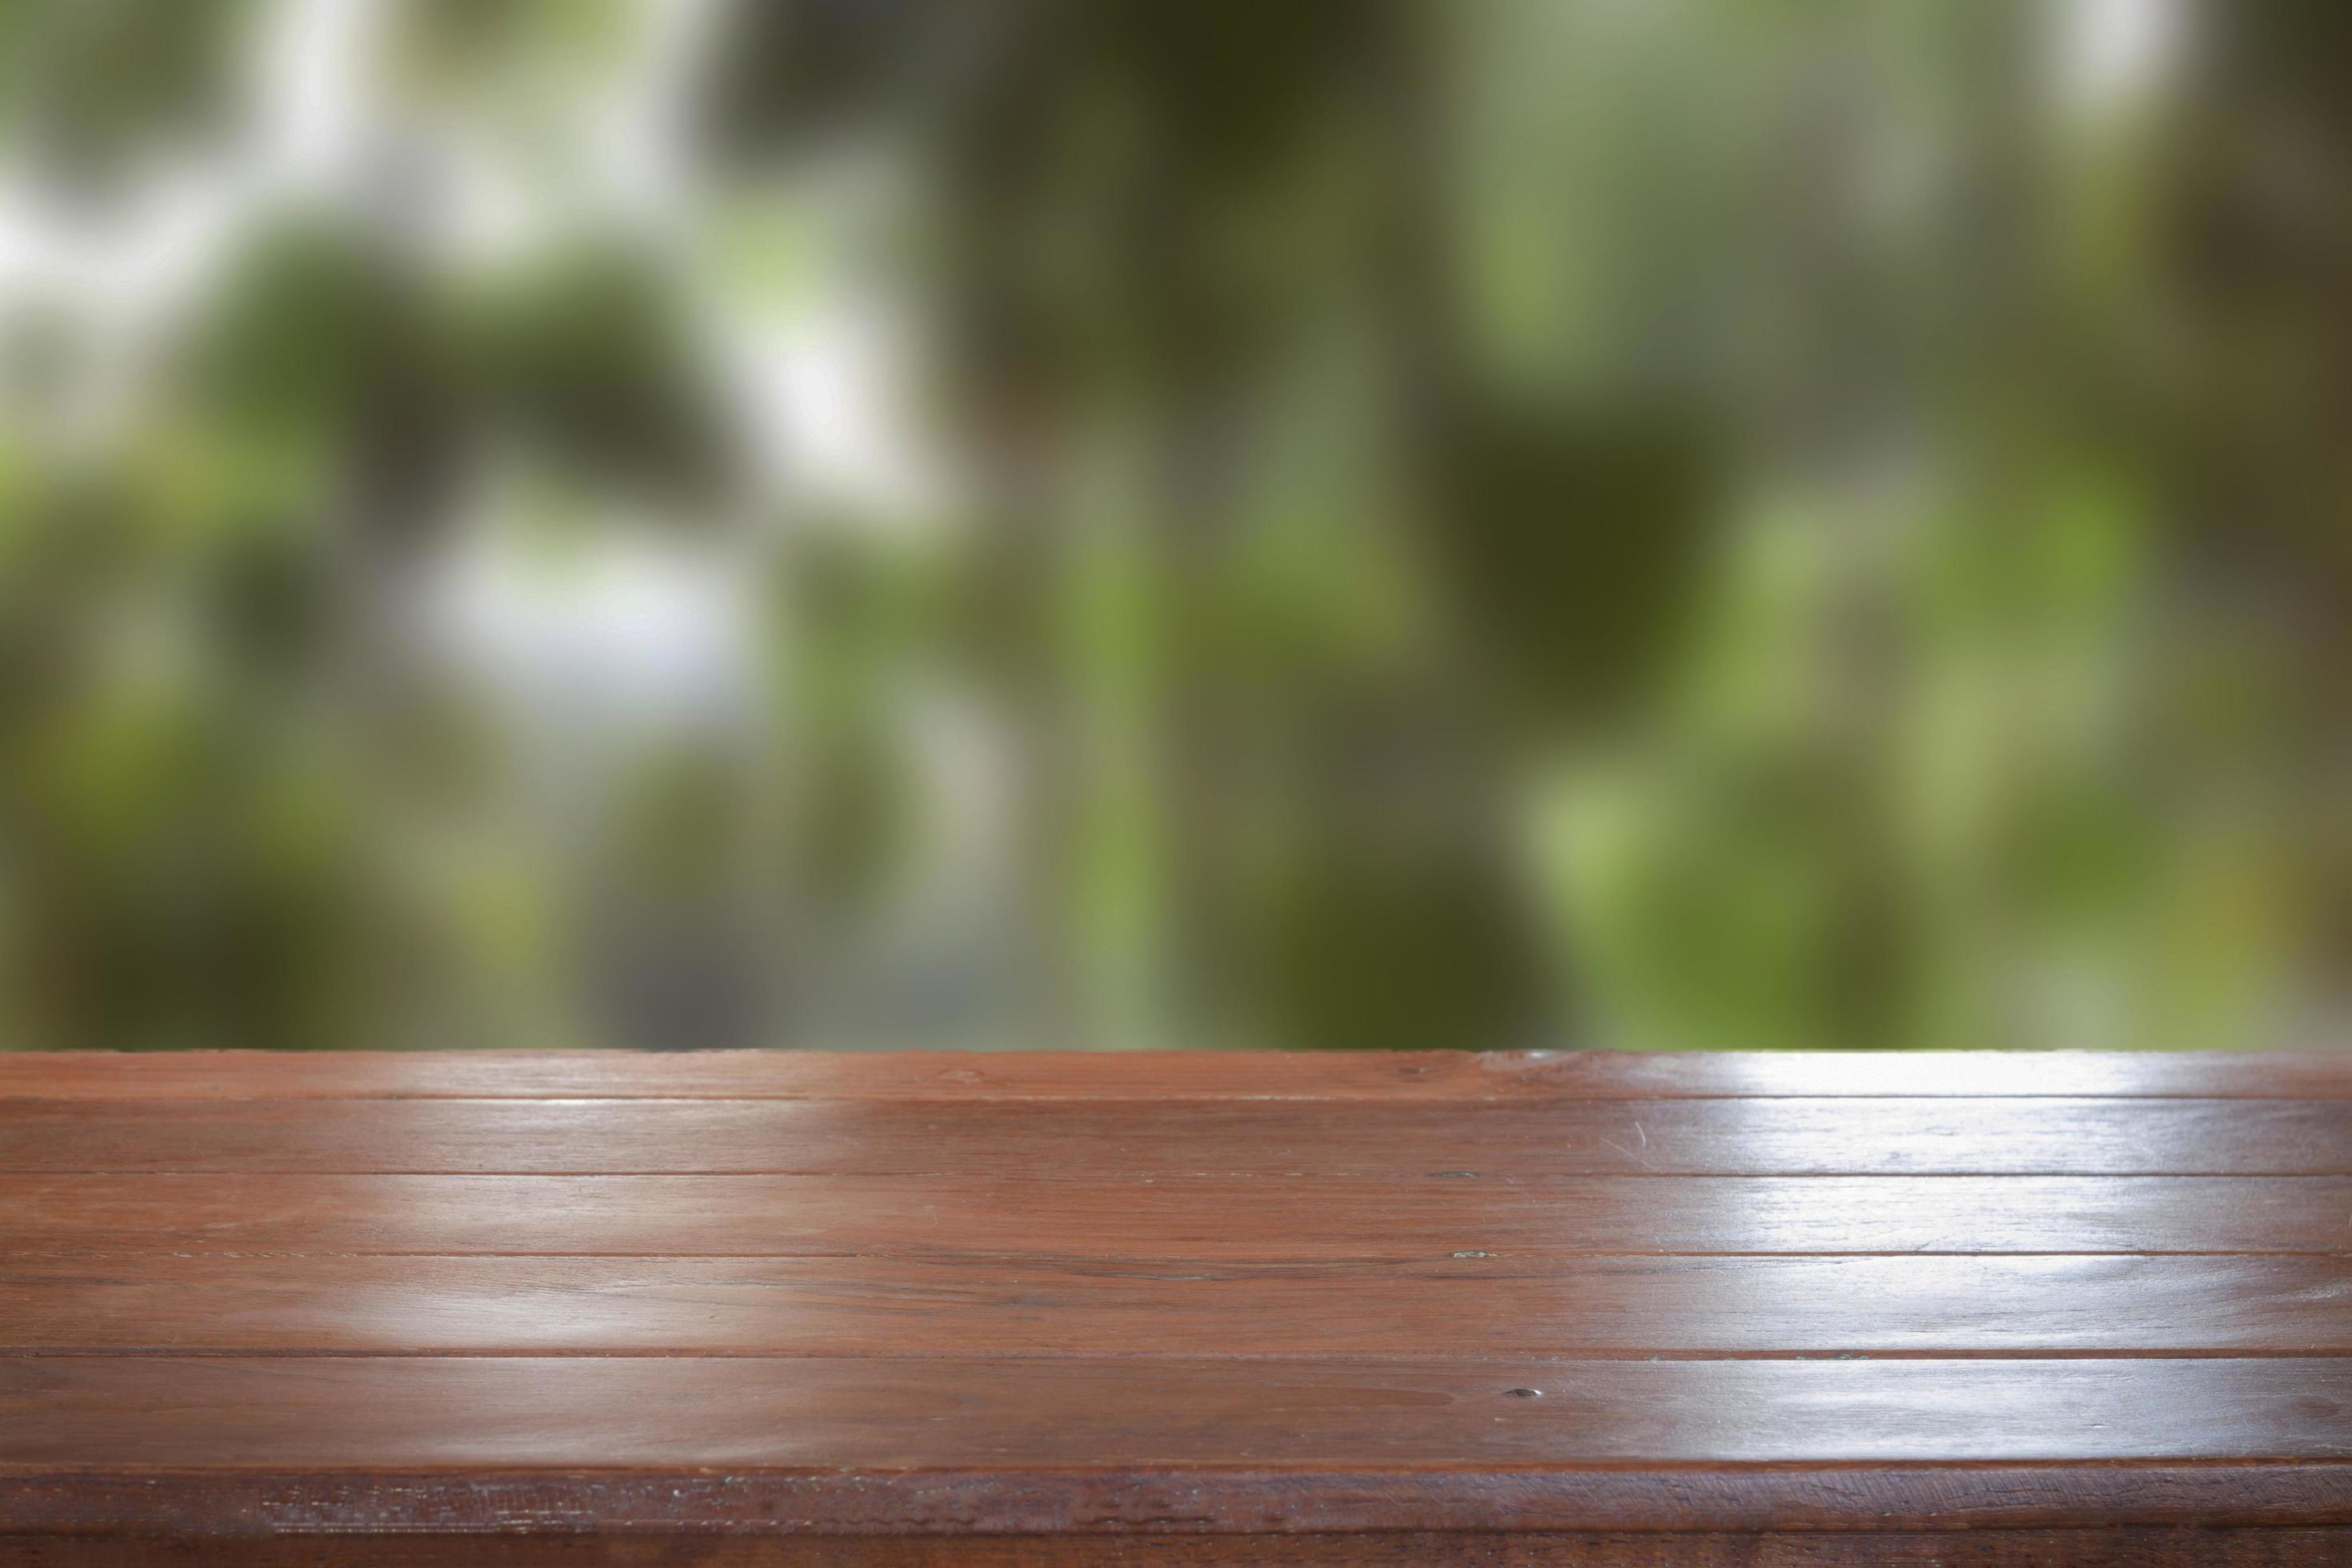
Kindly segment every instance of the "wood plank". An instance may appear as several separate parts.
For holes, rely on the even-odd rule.
[[[0,1360],[0,1465],[129,1468],[735,1467],[1265,1466],[1681,1465],[2050,1462],[2352,1458],[2352,1363],[2340,1359],[2024,1360],[1386,1361],[1370,1363],[1227,1359],[654,1358],[228,1358],[16,1357]]]
[[[1922,1563],[2047,1559],[2337,1561],[2352,1530],[2352,1109],[2340,1058],[271,1058],[238,1055],[128,1071],[121,1058],[0,1061],[0,1565],[36,1531],[180,1562],[323,1529],[351,1562],[423,1531],[457,1556],[636,1544],[675,1562],[743,1544],[761,1562],[829,1536],[855,1561],[1118,1562],[1137,1542],[1168,1542],[1169,1562],[1360,1560],[1374,1545],[1480,1562],[1773,1563],[1898,1562],[1925,1530],[1981,1558],[1916,1545]],[[1024,1541],[1044,1555],[962,1558]]]
[[[370,1173],[734,1173],[1093,1176],[1108,1173],[1412,1176],[1499,1180],[1603,1174],[2352,1174],[2352,1100],[1745,1100],[1584,1101],[1484,1106],[1473,1116],[1448,1105],[1317,1104],[929,1105],[854,1101],[541,1100],[0,1102],[0,1170]]]
[[[0,1098],[69,1100],[299,1099],[594,1098],[964,1100],[1371,1100],[1472,1102],[1536,1100],[1884,1097],[2352,1098],[2352,1050],[2124,1055],[2072,1052],[1778,1053],[1460,1052],[1297,1054],[1275,1052],[1028,1053],[837,1053],[770,1050],[650,1054],[610,1052],[285,1053],[242,1051],[151,1053],[0,1053]]]
[[[2232,1523],[2352,1523],[2352,1360],[1276,1362],[1265,1360],[509,1359],[0,1357],[0,1528],[725,1528],[761,1519],[809,1530],[978,1530],[1798,1528],[1809,1525]]]
[[[311,1258],[270,1259],[158,1258],[0,1262],[0,1352],[775,1355],[1434,1357],[1718,1355],[2302,1355],[2352,1353],[2352,1258],[1582,1258],[1532,1265],[1491,1258],[1382,1266],[1018,1265],[872,1259]]]
[[[2352,1464],[2336,1460],[2212,1462],[2189,1460],[2065,1465],[1748,1467],[1665,1471],[1622,1467],[1349,1470],[1220,1467],[1207,1478],[1106,1467],[1029,1471],[879,1471],[470,1468],[461,1477],[450,1471],[192,1469],[0,1469],[0,1531],[63,1533],[91,1542],[138,1533],[175,1536],[175,1544],[241,1543],[285,1534],[344,1539],[481,1531],[515,1542],[604,1531],[606,1539],[819,1538],[835,1531],[868,1540],[916,1534],[950,1542],[1043,1531],[1106,1546],[1162,1536],[1280,1542],[1322,1532],[1742,1531],[1749,1537],[1819,1528],[1870,1541],[1896,1531],[1934,1531],[1953,1539],[1985,1530],[2187,1528],[2196,1530],[2344,1528]]]
[[[2336,1568],[2352,1557],[2352,1529],[2141,1527],[2062,1530],[1780,1531],[1599,1531],[1568,1532],[1394,1531],[1264,1535],[718,1535],[310,1534],[205,1541],[81,1535],[0,1537],[0,1568],[1202,1568],[1213,1563],[1246,1568],[2039,1568],[2062,1562],[2073,1568]]]
[[[1441,1259],[1455,1254],[2272,1253],[2352,1251],[2352,1177],[1596,1177],[1515,1182],[1357,1179],[1138,1178],[1055,1181],[1018,1177],[71,1174],[0,1175],[0,1255],[101,1255],[122,1252],[966,1257],[1244,1261]]]

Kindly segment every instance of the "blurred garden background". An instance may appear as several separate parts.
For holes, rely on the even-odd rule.
[[[0,0],[0,1047],[2225,1047],[2345,1040],[2352,935],[2352,5],[2290,0]]]

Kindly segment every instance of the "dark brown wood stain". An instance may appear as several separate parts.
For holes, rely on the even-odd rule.
[[[2151,1568],[2189,1563],[2210,1568],[2316,1568],[2343,1563],[2341,1532],[2325,1530],[2130,1528],[2117,1530],[1744,1533],[1698,1532],[1371,1532],[1243,1537],[1155,1536],[834,1537],[763,1538],[562,1536],[310,1537],[235,1542],[142,1539],[0,1538],[0,1568],[1200,1568],[1213,1564],[1263,1568],[2005,1568],[2019,1563],[2065,1564],[2073,1568]]]
[[[0,1057],[0,1563],[803,1564],[1570,1563],[1626,1567],[2352,1563],[2352,1058],[2331,1055],[1054,1057],[215,1055]]]

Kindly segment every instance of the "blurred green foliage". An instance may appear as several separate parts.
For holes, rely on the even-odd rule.
[[[217,125],[231,107],[235,89],[232,66],[235,43],[252,9],[249,0],[193,0],[168,5],[143,5],[141,0],[89,0],[83,4],[59,4],[55,0],[6,0],[0,4],[0,101],[19,136],[31,142],[41,156],[79,178],[108,182],[124,174],[124,163],[161,137],[186,134]]]
[[[0,1047],[824,1044],[2110,1047],[2274,1044],[2339,1018],[2352,932],[2352,79],[2342,6],[1957,0],[1363,2],[721,0],[694,34],[658,5],[380,5],[357,58],[374,115],[332,180],[261,186],[185,297],[109,349],[110,302],[0,275]],[[0,0],[0,244],[148,198],[178,170],[272,168],[247,58],[324,14],[308,4]],[[856,375],[789,391],[831,322],[873,321],[911,368],[882,466],[933,483],[826,482]]]

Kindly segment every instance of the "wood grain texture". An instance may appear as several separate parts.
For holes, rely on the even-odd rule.
[[[113,1468],[183,1464],[308,1470],[357,1466],[751,1468],[821,1466],[846,1472],[1003,1468],[1283,1466],[1444,1471],[1470,1467],[1780,1465],[2293,1459],[2352,1459],[2352,1363],[2339,1359],[1969,1360],[1624,1360],[1386,1358],[1375,1363],[1210,1358],[915,1358],[866,1356],[774,1358],[14,1357],[0,1361],[0,1465]],[[1213,1499],[1214,1479],[1197,1473],[1187,1482]]]
[[[550,1533],[940,1536],[968,1538],[1045,1533],[1103,1541],[1150,1534],[1278,1537],[1363,1530],[1722,1531],[2194,1528],[2339,1528],[2352,1524],[2346,1500],[2352,1467],[2336,1460],[2284,1462],[1932,1465],[1453,1468],[1442,1470],[1219,1467],[1206,1473],[1107,1467],[946,1471],[630,1468],[512,1469],[486,1465],[400,1472],[385,1468],[0,1469],[0,1514],[19,1532],[252,1539],[329,1533],[488,1531],[513,1537]]]
[[[1609,1174],[2352,1174],[2352,1100],[1780,1099],[1449,1105],[1354,1103],[914,1104],[862,1101],[646,1100],[0,1101],[0,1171],[952,1174],[1058,1177],[1117,1174],[1426,1177],[1496,1180]]]
[[[2352,1353],[2352,1257],[2136,1257],[1456,1259],[1438,1263],[1300,1265],[948,1263],[869,1258],[293,1258],[257,1266],[239,1258],[0,1260],[0,1351],[236,1352],[398,1355],[410,1353],[1386,1358],[1447,1349],[1464,1357],[1708,1355],[2307,1355]]]
[[[1563,1563],[1667,1566],[2352,1562],[2352,1074],[2344,1057],[836,1057],[274,1056],[0,1058],[0,1562],[892,1563]]]
[[[723,1051],[648,1055],[607,1052],[308,1053],[219,1052],[0,1054],[0,1098],[71,1100],[295,1099],[592,1098],[847,1100],[965,1101],[1371,1100],[1463,1102],[1537,1100],[1882,1097],[2352,1098],[2352,1051],[2151,1054],[1944,1052],[1622,1053],[1618,1052],[1406,1053],[1151,1052],[1132,1054]]]
[[[101,1542],[68,1536],[0,1538],[0,1568],[1200,1568],[1210,1563],[1253,1568],[2013,1568],[2019,1564],[2065,1563],[2076,1568],[2155,1568],[2187,1563],[2208,1568],[2336,1568],[2352,1557],[2352,1529],[2173,1527],[2060,1531],[1696,1532],[1358,1532],[1255,1536],[810,1536],[750,1539],[698,1535],[636,1537],[579,1535],[309,1536],[209,1542],[137,1537]]]
[[[1429,1179],[1099,1179],[717,1175],[530,1176],[52,1173],[0,1175],[0,1255],[319,1253],[656,1256],[840,1256],[1197,1261],[1441,1260],[1466,1251],[1497,1255],[2352,1253],[2352,1177],[1577,1178],[1521,1182]]]

